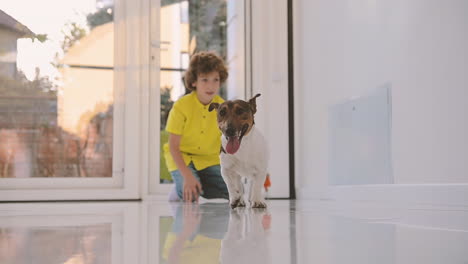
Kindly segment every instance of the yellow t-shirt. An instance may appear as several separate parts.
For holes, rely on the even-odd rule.
[[[221,145],[221,133],[218,127],[217,122],[216,111],[208,112],[209,105],[203,105],[198,99],[196,92],[194,91],[184,96],[175,102],[169,114],[166,127],[166,131],[173,134],[181,135],[180,150],[186,165],[192,162],[197,170],[201,170],[220,163],[219,158],[219,153]],[[167,166],[169,171],[173,171],[178,169],[170,153],[169,145],[167,142],[164,146],[164,154]],[[220,96],[216,95],[211,102],[221,103],[224,101]]]

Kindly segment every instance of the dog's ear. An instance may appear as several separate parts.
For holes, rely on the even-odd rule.
[[[218,109],[220,104],[218,103],[212,103],[209,105],[209,109],[208,109],[210,113],[213,109],[215,109],[217,110]]]
[[[260,94],[256,94],[254,97],[249,100],[249,103],[252,113],[255,114],[257,110],[256,103],[256,98],[262,95]]]

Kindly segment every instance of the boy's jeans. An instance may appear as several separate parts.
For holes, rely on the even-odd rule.
[[[221,175],[220,165],[216,165],[197,171],[192,162],[188,166],[191,171],[196,178],[201,184],[202,190],[201,196],[208,199],[219,198],[229,199],[227,187]],[[170,172],[176,187],[177,194],[181,200],[183,196],[183,177],[178,170]]]

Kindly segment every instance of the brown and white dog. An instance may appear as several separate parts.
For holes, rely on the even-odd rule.
[[[266,141],[262,133],[255,127],[254,116],[257,110],[256,103],[256,99],[261,94],[257,94],[247,102],[242,100],[230,100],[226,101],[221,104],[215,103],[210,104],[209,111],[217,108],[217,120],[219,128],[222,133],[222,143],[220,155],[221,168],[221,172],[228,189],[230,200],[230,204],[232,208],[246,206],[246,198],[252,208],[265,208],[266,204],[262,192],[267,174],[268,153]],[[248,191],[244,187],[243,182],[244,178],[248,182],[250,187]]]

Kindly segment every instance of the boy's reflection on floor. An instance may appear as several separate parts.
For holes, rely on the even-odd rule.
[[[248,258],[247,259],[259,261],[258,263],[265,263],[267,254],[266,236],[271,224],[271,216],[267,213],[266,209],[237,208],[232,211],[227,203],[207,203],[203,204],[193,203],[179,203],[172,203],[175,218],[173,223],[171,232],[169,232],[164,243],[163,258],[170,263],[201,263],[205,264],[210,263],[242,263],[237,260]],[[250,255],[255,256],[254,259],[251,259]]]

